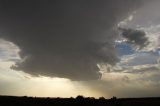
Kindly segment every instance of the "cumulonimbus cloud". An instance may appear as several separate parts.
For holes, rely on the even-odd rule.
[[[12,68],[16,70],[21,70],[25,72],[35,76],[42,75],[54,77],[59,77],[68,78],[74,80],[85,80],[98,79],[102,76],[96,63],[100,63],[115,64],[118,60],[115,50],[114,42],[117,36],[114,32],[113,28],[128,12],[133,10],[139,3],[139,0],[93,0],[80,0],[78,1],[74,0],[68,1],[64,0],[50,1],[39,0],[31,1],[30,0],[24,1],[19,0],[17,1],[10,1],[12,2],[1,1],[0,20],[0,28],[1,32],[0,37],[8,41],[12,42],[19,47],[20,51],[19,55],[23,61],[18,62]]]

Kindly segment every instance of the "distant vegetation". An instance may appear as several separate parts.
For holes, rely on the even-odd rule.
[[[84,97],[79,95],[75,98],[51,98],[47,97],[49,98],[30,97],[25,96],[21,97],[11,96],[0,96],[0,106],[160,106],[160,97],[152,98],[118,98],[114,97],[110,99],[106,99],[103,97],[98,98],[100,99],[96,99],[93,97]]]

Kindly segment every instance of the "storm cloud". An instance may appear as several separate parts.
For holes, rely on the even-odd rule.
[[[139,0],[86,0],[53,0],[55,1],[47,0],[29,0],[25,1],[19,0],[9,2],[5,0],[1,0],[0,5],[0,32],[1,30],[0,38],[12,42],[19,47],[20,51],[19,54],[21,58],[21,61],[17,62],[12,68],[16,70],[20,70],[35,76],[39,76],[40,75],[54,77],[68,78],[74,80],[89,80],[102,78],[98,68],[96,63],[105,63],[113,65],[118,61],[115,50],[115,46],[114,42],[117,37],[114,31],[114,28],[118,22],[124,18],[130,12],[136,8],[141,4]],[[145,42],[146,38],[143,36],[141,40]],[[138,40],[136,43],[141,44]]]
[[[121,31],[121,35],[128,40],[127,41],[127,42],[135,45],[139,47],[139,49],[141,49],[145,47],[145,46],[149,44],[149,41],[147,37],[146,38],[146,34],[143,30],[133,29],[127,28],[129,29],[123,28],[120,27],[119,30]]]

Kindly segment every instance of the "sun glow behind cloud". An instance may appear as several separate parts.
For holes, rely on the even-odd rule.
[[[76,81],[72,81],[68,79],[64,78],[57,78],[59,77],[52,78],[43,76],[35,77],[32,76],[22,71],[15,71],[9,68],[16,63],[15,62],[17,61],[21,61],[21,60],[18,54],[20,50],[19,50],[17,46],[10,42],[0,39],[0,89],[0,94],[3,95],[10,95],[29,96],[49,97],[76,97],[77,95],[92,96],[97,97],[101,96],[101,93],[93,90],[83,85],[84,84]]]
[[[120,97],[154,96],[160,95],[157,91],[159,91],[160,86],[160,80],[159,67],[157,63],[160,61],[158,53],[160,53],[159,48],[158,50],[159,44],[159,32],[160,26],[154,24],[150,26],[140,25],[135,23],[134,19],[138,12],[138,10],[132,13],[125,19],[118,24],[118,26],[128,27],[132,26],[134,20],[135,28],[143,30],[146,32],[150,42],[151,42],[147,47],[140,51],[132,49],[131,46],[126,44],[126,39],[121,39],[116,41],[116,47],[122,51],[117,53],[120,60],[114,67],[110,65],[106,64],[98,64],[99,69],[102,74],[102,78],[98,80],[84,81],[73,81],[69,79],[63,78],[40,76],[37,77],[27,74],[20,70],[19,71],[15,71],[9,68],[13,65],[18,61],[22,61],[17,53],[20,51],[18,47],[11,42],[3,40],[0,40],[0,94],[17,95],[36,96],[69,97],[73,96],[74,97],[78,95],[91,96],[99,97],[100,96],[111,97],[114,95]],[[113,54],[111,53],[107,53],[111,50],[106,47],[109,44],[105,44],[101,51],[104,55],[104,56],[113,57],[105,54]],[[30,43],[27,43],[21,47],[28,47]],[[108,39],[106,35],[111,33],[104,33],[105,39],[102,40]],[[83,73],[84,76],[86,71],[75,74],[77,75]],[[34,48],[31,49],[36,51],[35,55],[36,57],[37,50]],[[33,61],[34,64],[39,61]],[[36,48],[40,48],[40,46],[36,46]],[[33,46],[35,42],[32,42]],[[70,71],[64,71],[66,73]],[[39,60],[44,59],[43,57]],[[82,77],[79,79],[83,79],[83,76]],[[98,36],[95,40],[97,40]],[[93,47],[97,45],[93,45]],[[49,53],[51,52],[46,52]],[[48,59],[51,57],[47,58]]]

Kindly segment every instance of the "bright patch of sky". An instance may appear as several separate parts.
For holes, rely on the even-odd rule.
[[[131,66],[139,65],[150,64],[158,64],[158,59],[160,55],[159,53],[159,49],[158,49],[154,51],[138,51],[134,50],[131,46],[124,42],[125,43],[116,43],[116,47],[119,57],[119,59],[120,57],[122,61],[126,61],[122,64],[126,63],[126,65]]]
[[[10,62],[19,61],[20,59],[20,58],[18,54],[19,50],[20,51],[18,47],[11,42],[6,41],[2,39],[0,39],[0,62],[3,62],[1,61],[8,63],[6,62]]]
[[[122,40],[116,42],[116,47],[119,57],[121,61],[117,64],[117,67],[124,67],[120,69],[124,69],[128,68],[129,71],[132,67],[132,71],[133,70],[138,67],[138,68],[142,68],[142,70],[147,70],[147,68],[151,70],[151,71],[157,69],[155,70],[160,70],[160,64],[159,66],[160,56],[160,42],[159,44],[160,38],[160,23],[159,18],[160,20],[159,10],[159,6],[160,2],[158,1],[152,1],[154,2],[150,2],[138,10],[135,11],[125,19],[121,21],[118,25],[118,27],[126,28],[130,28],[139,30],[143,30],[146,34],[146,38],[147,37],[149,41],[149,45],[148,45],[144,48],[141,50],[137,50],[130,45],[126,42],[122,42]]]

